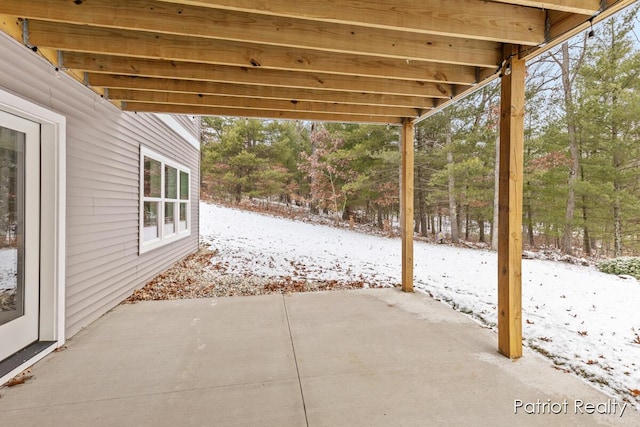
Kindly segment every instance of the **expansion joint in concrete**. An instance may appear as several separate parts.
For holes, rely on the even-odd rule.
[[[291,343],[294,360],[298,379],[305,417],[306,426],[309,427],[309,424],[307,414],[306,405],[300,374],[296,353],[295,346],[292,334],[289,318],[286,302],[285,296],[286,295],[282,294],[283,300],[283,304],[289,332]]]

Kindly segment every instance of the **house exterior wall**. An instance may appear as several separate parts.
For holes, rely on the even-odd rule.
[[[166,120],[152,114],[139,114],[123,112],[64,73],[56,71],[49,63],[5,35],[0,33],[0,87],[22,98],[41,105],[66,117],[67,122],[66,189],[66,239],[67,245],[65,290],[66,294],[65,313],[67,338],[118,304],[135,290],[176,261],[198,249],[199,149],[192,144],[199,139],[197,124],[188,117],[174,117],[192,137],[190,142],[169,126]],[[191,232],[189,236],[148,252],[139,255],[140,155],[141,145],[190,169],[190,208]]]
[[[173,115],[177,122],[179,122],[187,131],[195,136],[199,139],[199,137],[201,130],[199,117],[195,116],[187,115]]]

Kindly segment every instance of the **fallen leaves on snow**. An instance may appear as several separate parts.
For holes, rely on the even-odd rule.
[[[275,277],[260,277],[249,274],[233,274],[228,263],[216,260],[217,251],[203,247],[196,253],[191,255],[180,261],[167,271],[150,281],[142,288],[135,291],[124,303],[131,303],[148,300],[165,300],[214,297],[259,295],[266,294],[307,292],[337,290],[390,287],[400,285],[364,280],[313,280],[306,278],[308,268],[301,263],[295,263],[294,277],[289,276]]]

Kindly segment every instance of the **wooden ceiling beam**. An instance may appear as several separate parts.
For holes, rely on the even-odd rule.
[[[319,121],[326,122],[344,122],[382,124],[392,124],[397,125],[401,124],[403,119],[399,117],[372,116],[328,113],[317,113],[286,111],[246,109],[240,108],[233,108],[181,105],[141,103],[130,102],[123,104],[123,111],[140,112],[167,113],[212,116],[249,117],[268,119],[289,120]]]
[[[521,49],[520,56],[522,59],[529,60],[554,47],[560,44],[564,41],[583,31],[587,31],[592,25],[602,21],[617,13],[635,3],[638,0],[603,0],[601,4],[604,8],[598,14],[593,17],[562,12],[554,11],[549,12],[550,23],[549,34],[549,41],[542,45],[535,47],[528,47]]]
[[[366,56],[315,51],[219,40],[74,25],[41,21],[29,21],[29,40],[32,45],[63,50],[145,58],[156,58],[212,64],[270,69],[364,76],[392,79],[399,79],[469,85],[476,83],[478,68],[468,66],[422,62],[413,62],[395,59],[377,59]]]
[[[0,4],[0,14],[8,14],[30,19],[169,34],[310,49],[342,53],[349,53],[407,60],[415,60],[487,67],[497,66],[501,59],[500,43],[469,39],[447,37],[398,31],[295,19],[233,11],[172,4],[148,0],[94,0],[71,4],[56,3],[49,0],[3,0]]]
[[[223,107],[265,110],[323,113],[357,115],[415,117],[419,116],[420,112],[414,108],[400,107],[370,106],[290,100],[282,100],[234,97],[226,96],[183,93],[173,93],[118,89],[108,91],[109,99],[114,100],[132,102],[140,102],[156,104],[167,104],[197,106]]]
[[[492,0],[497,2],[536,8],[540,8],[548,10],[553,10],[591,16],[600,10],[600,0],[543,0],[539,1],[533,0]]]
[[[55,2],[40,0],[25,2],[6,0],[0,4],[0,13],[13,14],[9,33],[19,32],[23,22],[14,16],[28,16],[28,25],[29,47],[38,47],[40,52],[53,52],[54,64],[76,75],[88,72],[104,77],[128,79],[149,77],[155,80],[135,88],[153,92],[160,91],[158,79],[174,80],[170,93],[194,94],[188,85],[211,88],[213,84],[232,87],[215,94],[238,98],[246,97],[288,102],[292,100],[330,104],[402,107],[419,108],[424,118],[496,77],[496,46],[506,43],[517,44],[520,59],[528,59],[535,56],[634,2],[630,0],[416,0],[372,1],[350,0],[179,0],[94,0]],[[432,105],[396,105],[420,97]],[[57,65],[58,51],[64,62]],[[99,92],[102,86],[92,86]]]
[[[404,0],[365,2],[358,0],[268,0],[159,0],[169,3],[198,6],[294,18],[406,31],[455,37],[472,38],[525,45],[536,45],[544,41],[545,19],[545,12],[541,9],[481,0]]]
[[[148,77],[156,77],[174,79],[211,81],[242,84],[308,89],[330,90],[350,92],[375,93],[394,95],[430,97],[450,97],[452,94],[450,85],[414,81],[390,80],[362,77],[308,73],[212,65],[196,63],[110,56],[70,52],[62,52],[63,67],[80,71]]]
[[[144,91],[157,91],[175,93],[188,93],[231,96],[281,100],[288,100],[352,104],[356,105],[402,107],[410,107],[425,110],[433,107],[434,98],[350,92],[343,92],[324,90],[298,89],[294,88],[251,85],[246,85],[201,81],[138,77],[92,73],[87,75],[85,80],[90,86],[106,88],[110,91],[114,89],[128,89]]]

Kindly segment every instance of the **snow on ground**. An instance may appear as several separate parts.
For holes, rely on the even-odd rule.
[[[538,260],[523,260],[523,332],[525,344],[548,356],[561,369],[574,372],[615,397],[633,402],[640,411],[640,283],[599,272],[595,268]],[[200,233],[203,240],[220,252],[211,262],[223,265],[232,274],[324,280],[362,281],[372,283],[399,284],[401,275],[401,248],[399,239],[367,235],[343,229],[289,220],[202,203],[200,207]],[[497,318],[497,257],[495,252],[419,242],[415,242],[414,251],[416,288],[495,329]]]

